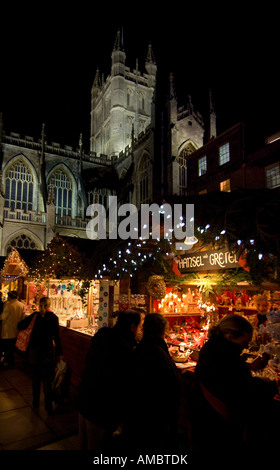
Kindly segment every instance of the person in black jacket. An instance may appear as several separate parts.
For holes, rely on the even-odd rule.
[[[125,403],[127,399],[127,383],[130,372],[130,354],[137,344],[137,339],[141,332],[145,313],[140,309],[126,309],[128,310],[119,312],[116,324],[112,327],[103,327],[93,336],[87,356],[85,368],[80,385],[78,402],[79,420],[79,437],[81,450],[89,450],[98,452],[104,450],[109,451],[112,444],[111,437],[122,423]]]
[[[252,326],[244,317],[235,314],[225,315],[218,324],[210,329],[208,334],[209,338],[200,351],[198,362],[195,370],[196,382],[196,387],[192,409],[192,422],[193,450],[197,458],[205,458],[207,462],[217,463],[217,457],[227,455],[232,459],[234,455],[238,457],[244,453],[255,423],[259,423],[256,428],[264,436],[265,432],[263,418],[273,402],[273,397],[277,392],[277,388],[274,382],[265,381],[257,377],[253,377],[247,363],[241,355],[243,349],[247,348],[252,336]],[[261,447],[259,443],[256,449]]]
[[[35,312],[27,317],[18,324],[18,330],[26,329],[35,315],[36,317],[31,336],[27,351],[28,362],[30,366],[32,375],[33,407],[38,409],[40,398],[40,384],[43,380],[45,408],[50,415],[52,412],[52,381],[54,374],[54,342],[55,346],[56,358],[58,362],[62,357],[62,350],[59,332],[59,326],[58,317],[49,309],[51,300],[47,297],[41,297],[39,304],[39,312]]]
[[[151,313],[146,315],[143,326],[143,337],[138,346],[133,352],[128,396],[126,417],[123,428],[123,445],[133,454],[149,454],[176,452],[178,445],[178,416],[180,403],[181,381],[181,375],[171,358],[165,338],[168,322],[164,316],[158,313]]]

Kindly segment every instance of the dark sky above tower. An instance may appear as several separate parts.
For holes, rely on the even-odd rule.
[[[42,2],[38,12],[27,5],[16,7],[10,3],[2,8],[1,34],[1,85],[0,104],[6,132],[12,131],[39,138],[43,121],[46,125],[47,140],[78,147],[79,134],[83,133],[85,150],[89,149],[90,107],[90,92],[97,66],[107,76],[110,71],[112,50],[118,28],[122,28],[127,67],[134,68],[138,57],[140,71],[143,72],[149,42],[151,42],[158,68],[158,78],[163,97],[167,93],[169,72],[174,74],[179,104],[183,105],[190,94],[195,108],[204,114],[208,111],[208,89],[212,89],[217,115],[218,132],[222,132],[240,120],[253,122],[257,132],[262,131],[265,136],[280,130],[279,113],[280,95],[278,64],[278,45],[277,32],[273,23],[277,18],[276,12],[266,4],[261,11],[244,10],[236,4],[213,10],[213,5],[208,10],[200,3],[198,7],[182,6],[176,4],[149,10],[150,6],[145,4],[138,8],[122,4],[122,12],[109,6],[96,8],[87,2],[71,7],[66,3],[64,8],[57,11],[54,4]]]

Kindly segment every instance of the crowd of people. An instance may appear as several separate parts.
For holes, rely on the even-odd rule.
[[[209,338],[200,351],[195,373],[181,373],[172,360],[165,339],[168,323],[165,317],[157,313],[151,313],[144,315],[134,310],[129,310],[120,314],[116,326],[111,329],[103,328],[92,338],[80,390],[79,404],[81,449],[102,452],[142,454],[178,454],[186,451],[198,465],[224,463],[229,456],[232,463],[238,464],[240,458],[259,459],[261,452],[268,448],[271,457],[279,440],[279,403],[273,399],[278,392],[276,382],[254,377],[240,352],[251,342],[253,330],[251,324],[242,316],[234,314],[227,315],[209,330]],[[135,333],[143,322],[143,334],[140,342],[136,341]],[[105,406],[98,406],[99,397],[105,398]]]
[[[253,377],[241,353],[251,340],[253,332],[251,324],[242,316],[234,314],[227,315],[216,325],[209,329],[209,338],[200,351],[195,372],[183,373],[178,369],[172,359],[165,339],[169,322],[159,313],[147,313],[141,309],[128,309],[119,313],[116,323],[113,327],[103,327],[92,337],[80,386],[78,400],[80,449],[94,453],[121,454],[160,454],[189,452],[197,462],[216,462],[219,455],[238,455],[245,450],[253,453],[259,450],[260,432],[262,446],[270,445],[279,439],[279,426],[275,418],[279,416],[279,405],[274,399],[278,390],[275,382]],[[25,329],[35,320],[27,353],[28,363],[32,372],[33,406],[38,408],[40,396],[40,381],[44,384],[45,409],[52,414],[52,384],[55,362],[62,357],[58,318],[50,309],[49,297],[40,298],[38,311],[25,317],[24,304],[17,299],[16,292],[11,291],[5,304],[0,305],[2,364],[13,366],[17,332]]]

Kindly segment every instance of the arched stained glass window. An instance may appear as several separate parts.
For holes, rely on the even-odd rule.
[[[16,209],[21,209],[25,212],[33,209],[33,195],[34,183],[32,174],[30,170],[23,160],[19,159],[11,165],[9,167],[6,172],[5,179],[5,207],[9,208],[13,211]]]
[[[192,154],[195,150],[195,148],[192,142],[188,142],[177,158],[177,162],[179,163],[179,193],[180,195],[184,195],[187,187],[187,160],[188,156]]]
[[[92,191],[87,192],[88,205],[89,205],[97,203],[103,205],[106,210],[108,209],[109,205],[109,196],[115,194],[115,190],[111,190],[104,188],[96,188]]]
[[[139,168],[139,173],[138,171],[139,178],[140,200],[140,204],[149,203],[150,201],[150,197],[151,189],[149,186],[149,174],[151,170],[150,167],[150,160],[148,156],[144,156],[141,161]]]
[[[13,248],[22,249],[29,249],[37,250],[39,249],[37,243],[27,235],[23,233],[22,233],[10,241],[8,246],[7,249],[7,255]]]
[[[56,211],[56,213],[60,215],[71,215],[72,209],[72,192],[73,190],[72,183],[67,174],[62,168],[55,170],[52,174],[49,183],[49,187],[52,182]]]

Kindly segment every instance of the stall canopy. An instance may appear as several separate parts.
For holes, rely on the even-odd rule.
[[[25,277],[30,269],[16,248],[13,248],[12,250],[7,256],[4,261],[3,266],[0,272],[0,276],[2,280],[4,280],[8,278]]]

